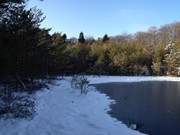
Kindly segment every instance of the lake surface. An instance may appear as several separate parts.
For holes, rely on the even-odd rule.
[[[116,104],[112,104],[111,107],[112,110],[109,113],[114,117],[123,122],[127,124],[131,124],[133,123],[138,125],[138,131],[151,135],[180,135],[180,82],[136,82],[134,83],[115,83],[97,84],[95,85],[97,89],[101,92],[106,94],[116,101]]]

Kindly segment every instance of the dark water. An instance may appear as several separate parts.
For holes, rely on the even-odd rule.
[[[106,94],[116,101],[117,103],[111,106],[112,110],[113,111],[109,112],[112,116],[123,122],[127,124],[130,123],[134,123],[140,126],[138,130],[144,133],[151,135],[180,135],[180,83],[176,82],[140,82],[136,83],[111,83],[101,84],[95,85],[98,90]]]

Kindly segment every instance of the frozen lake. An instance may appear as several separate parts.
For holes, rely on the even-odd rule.
[[[98,90],[106,94],[116,101],[116,104],[111,105],[112,111],[109,112],[112,116],[123,122],[127,124],[130,123],[134,123],[138,125],[138,130],[145,133],[152,135],[176,135],[180,134],[180,82],[155,81],[148,81],[146,82],[139,82],[107,83],[97,84],[95,85]]]

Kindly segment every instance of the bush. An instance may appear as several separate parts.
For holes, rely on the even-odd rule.
[[[85,76],[81,75],[75,75],[72,77],[71,84],[72,89],[73,88],[80,89],[81,90],[81,94],[87,94],[88,90],[89,82],[87,78]]]
[[[0,98],[0,117],[3,118],[27,118],[32,117],[35,111],[35,100],[30,94],[24,93],[16,93],[11,90],[12,89],[7,86],[3,86],[5,87],[1,87]]]

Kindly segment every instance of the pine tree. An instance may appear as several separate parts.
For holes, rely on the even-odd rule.
[[[78,38],[79,43],[83,44],[84,42],[85,44],[85,40],[83,32],[82,31],[79,35],[79,40]]]
[[[104,42],[106,42],[110,40],[110,39],[107,34],[105,34],[102,40]]]

